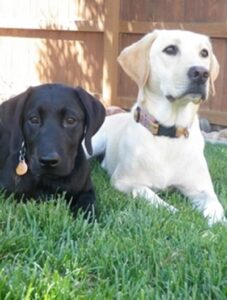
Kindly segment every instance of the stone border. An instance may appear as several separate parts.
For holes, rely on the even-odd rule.
[[[227,129],[223,129],[219,131],[214,131],[208,132],[202,131],[204,137],[206,142],[208,142],[214,144],[222,144],[227,146]]]

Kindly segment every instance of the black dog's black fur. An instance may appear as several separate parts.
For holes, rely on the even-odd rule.
[[[39,86],[30,88],[23,93],[3,103],[0,107],[0,187],[10,193],[14,193],[17,198],[31,198],[38,199],[58,193],[64,193],[66,198],[70,201],[72,210],[75,212],[80,208],[88,215],[93,209],[95,201],[95,194],[91,183],[89,167],[82,145],[83,138],[88,153],[92,153],[91,139],[103,123],[105,115],[105,110],[102,104],[81,88],[72,88],[64,85],[56,84],[46,84]],[[26,151],[25,159],[28,166],[28,172],[22,176],[16,175],[16,168],[19,162],[19,155],[21,148],[22,142],[24,142]]]

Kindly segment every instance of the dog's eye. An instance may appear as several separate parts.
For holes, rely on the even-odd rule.
[[[169,55],[176,55],[179,51],[178,47],[174,45],[170,45],[164,49],[163,52]]]
[[[40,122],[40,118],[36,116],[31,116],[33,117],[30,117],[29,121],[31,122],[29,123],[35,124],[39,124]]]
[[[63,124],[64,122],[64,126],[67,126],[65,127],[70,126],[71,126],[75,125],[77,121],[76,118],[72,117],[67,117],[65,118]]]
[[[201,56],[205,58],[209,56],[209,53],[207,49],[202,49],[200,53]]]

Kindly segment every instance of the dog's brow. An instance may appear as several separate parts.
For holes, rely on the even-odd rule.
[[[40,105],[38,106],[34,106],[28,107],[28,110],[27,108],[26,112],[28,115],[36,113],[40,114],[44,114],[42,113],[46,110],[41,106]]]
[[[181,40],[177,38],[173,39],[172,39],[168,41],[167,40],[167,45],[177,45],[181,44]]]
[[[72,115],[79,119],[82,119],[82,117],[81,113],[80,113],[76,110],[71,109],[67,107],[63,107],[60,111],[60,114],[63,115]]]

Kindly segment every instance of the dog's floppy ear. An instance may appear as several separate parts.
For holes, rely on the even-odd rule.
[[[21,146],[23,140],[22,125],[21,123],[22,119],[22,115],[24,107],[24,105],[31,92],[32,88],[28,88],[26,91],[2,103],[0,111],[1,119],[1,121],[4,127],[5,128],[9,131],[10,137],[10,143],[9,147],[11,152],[13,153],[18,152]]]
[[[211,67],[210,76],[211,90],[214,97],[215,93],[215,89],[214,82],[217,78],[219,74],[219,70],[220,70],[219,64],[215,55],[212,52],[211,61]]]
[[[77,87],[75,90],[77,95],[79,98],[85,113],[86,122],[85,135],[85,144],[87,151],[91,156],[92,154],[92,147],[91,140],[92,136],[96,133],[103,123],[105,118],[105,109],[101,102],[96,99],[81,87]]]
[[[150,68],[149,55],[149,51],[152,44],[156,38],[158,34],[158,30],[154,30],[153,32],[146,35],[141,39],[137,42],[125,48],[120,54],[118,58],[118,61],[123,69],[137,84],[139,88],[141,88],[145,85],[149,75]]]

